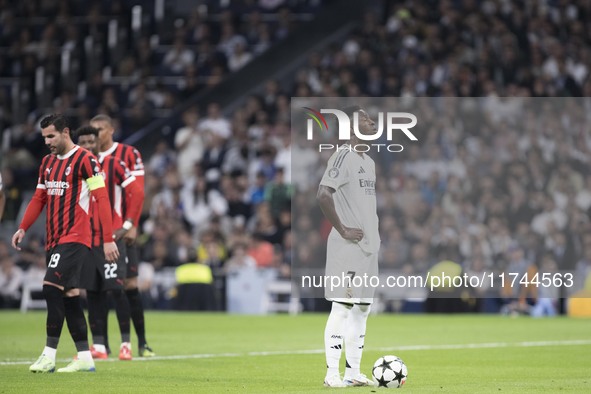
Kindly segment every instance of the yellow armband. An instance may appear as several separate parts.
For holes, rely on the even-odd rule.
[[[104,178],[100,175],[96,175],[92,177],[87,179],[86,181],[91,191],[98,189],[105,186]]]

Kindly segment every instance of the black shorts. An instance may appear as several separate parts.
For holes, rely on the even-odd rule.
[[[126,273],[126,263],[125,250],[123,246],[123,242],[116,242],[120,252],[119,260],[115,263],[108,263],[105,259],[103,246],[92,247],[91,256],[85,262],[81,274],[80,287],[92,291],[119,290],[124,288],[124,281]]]
[[[138,252],[137,246],[135,243],[131,245],[125,245],[126,249],[125,249],[127,257],[127,278],[134,278],[138,276],[139,257]]]
[[[84,262],[89,259],[90,251],[88,247],[79,243],[64,243],[56,246],[46,253],[46,260],[47,270],[43,281],[52,283],[61,286],[66,290],[79,287],[80,283],[80,275]]]

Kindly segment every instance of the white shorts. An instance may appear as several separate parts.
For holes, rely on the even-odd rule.
[[[368,253],[362,250],[357,243],[345,240],[339,236],[334,236],[330,235],[328,239],[327,248],[327,257],[325,274],[328,278],[325,288],[325,298],[330,301],[352,304],[372,304],[375,290],[370,284],[370,277],[378,275],[378,253]]]

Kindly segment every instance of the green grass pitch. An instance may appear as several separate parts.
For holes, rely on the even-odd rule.
[[[325,370],[323,350],[323,332],[327,314],[282,315],[263,317],[216,314],[147,313],[148,341],[158,355],[157,359],[122,362],[115,359],[97,362],[97,373],[32,375],[27,368],[44,346],[44,312],[1,312],[0,317],[0,393],[128,393],[326,393],[334,390],[322,387]],[[402,358],[409,368],[409,378],[402,392],[417,393],[436,393],[591,392],[591,320],[564,318],[534,319],[525,317],[513,318],[502,316],[463,315],[392,315],[369,316],[362,371],[369,376],[372,364],[381,355],[394,354]],[[58,354],[58,369],[76,352],[65,326]],[[114,317],[111,313],[110,324],[111,346],[119,346]],[[342,390],[361,393],[383,392],[387,389],[363,388],[347,388]]]

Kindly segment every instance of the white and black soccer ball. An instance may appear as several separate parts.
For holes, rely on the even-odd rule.
[[[399,357],[392,355],[385,355],[387,356],[380,357],[374,364],[372,371],[372,376],[374,381],[378,387],[393,388],[398,388],[403,386],[406,381],[408,374],[408,370],[406,364]]]

